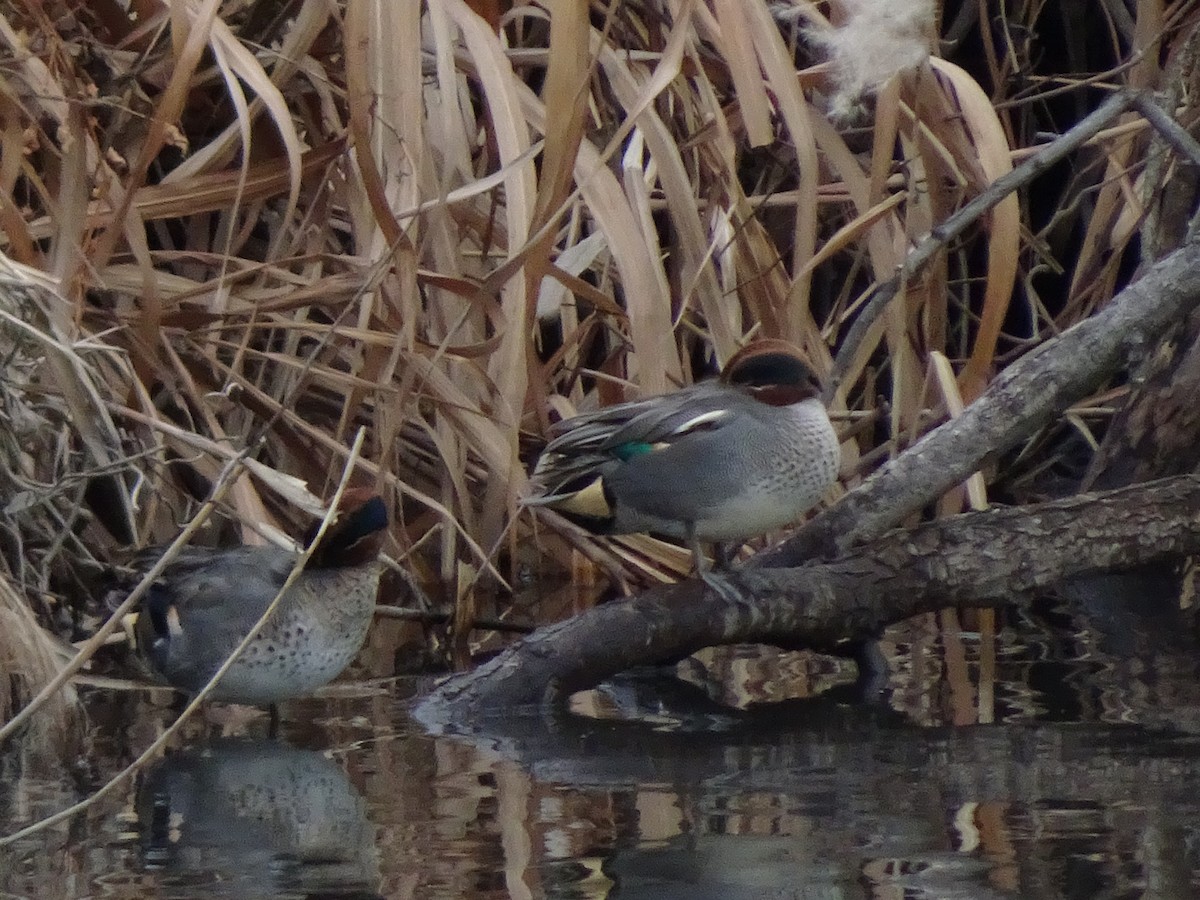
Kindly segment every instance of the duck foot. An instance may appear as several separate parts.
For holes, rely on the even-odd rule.
[[[686,538],[692,553],[696,573],[707,586],[730,604],[747,608],[752,612],[752,598],[733,584],[725,574],[730,560],[727,544],[719,543],[714,544],[717,565],[711,568],[706,560],[699,540],[696,536],[693,527],[689,525]]]
[[[723,599],[734,606],[751,606],[751,600],[722,573],[705,568],[698,571],[698,573],[703,582]]]

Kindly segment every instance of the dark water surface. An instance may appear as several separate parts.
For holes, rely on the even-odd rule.
[[[429,681],[404,680],[286,705],[280,739],[266,739],[266,718],[230,719],[230,708],[211,709],[159,763],[74,820],[0,850],[0,897],[99,897],[678,898],[1189,898],[1200,896],[1200,683],[1190,635],[1176,642],[1136,623],[1098,630],[1045,609],[1039,617],[1007,614],[993,639],[962,626],[954,613],[909,624],[888,634],[895,670],[887,703],[844,703],[843,687],[803,700],[814,689],[843,681],[845,666],[749,647],[706,653],[679,666],[687,681],[644,672],[577,700],[573,712],[549,719],[500,710],[494,721],[453,724],[454,734],[429,735],[410,713]],[[172,717],[161,696],[90,689],[91,749],[83,768],[42,773],[10,751],[0,792],[0,834],[78,800],[134,757]]]

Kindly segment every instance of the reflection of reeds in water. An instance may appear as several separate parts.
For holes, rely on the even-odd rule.
[[[681,668],[681,675],[689,681],[702,687],[714,698],[732,710],[812,696],[823,692],[836,685],[853,682],[855,674],[851,661],[819,656],[803,651],[784,651],[774,647],[753,645],[737,645],[728,647],[706,648],[691,656]]]

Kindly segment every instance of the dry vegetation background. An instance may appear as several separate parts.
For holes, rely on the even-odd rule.
[[[43,621],[63,633],[97,621],[96,576],[131,547],[170,541],[217,486],[217,512],[197,539],[212,543],[302,533],[339,477],[358,429],[367,435],[355,478],[378,487],[395,511],[388,554],[400,574],[385,601],[416,605],[409,583],[466,630],[498,583],[588,568],[635,583],[685,572],[688,554],[646,538],[597,543],[554,519],[518,511],[527,465],[550,421],[574,410],[687,383],[709,372],[755,334],[799,342],[826,376],[860,306],[940,220],[1122,86],[1167,90],[1167,111],[1193,119],[1195,2],[949,3],[663,0],[522,3],[451,0],[132,0],[0,3],[0,456],[0,575]],[[1137,116],[1129,116],[1000,206],[907,284],[847,366],[834,406],[845,440],[844,483],[852,482],[977,394],[1000,367],[1105,303],[1147,257],[1177,242],[1183,225],[1171,157]],[[942,510],[1048,490],[1045,474],[1072,476],[1099,432],[1117,387],[1081,407],[972,490],[946,499]],[[906,70],[860,101],[853,95],[899,66]]]

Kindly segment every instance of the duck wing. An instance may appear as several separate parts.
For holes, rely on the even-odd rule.
[[[165,633],[168,612],[173,608],[185,627],[189,620],[199,618],[218,618],[235,628],[247,629],[255,623],[283,586],[296,560],[296,553],[277,547],[263,546],[220,549],[187,546],[169,565],[152,587],[145,602],[145,609],[156,632]],[[146,569],[161,553],[160,547],[139,556],[134,565]]]
[[[553,427],[554,437],[544,450],[533,473],[535,495],[525,500],[528,505],[552,505],[578,487],[611,472],[632,459],[666,449],[687,438],[718,431],[757,401],[738,389],[713,380],[674,393],[614,405],[567,419]]]
[[[623,449],[631,445],[654,445],[673,442],[701,428],[716,427],[733,412],[754,401],[738,389],[714,381],[702,383],[675,393],[622,403],[579,415],[558,423],[553,430],[555,437],[546,448],[545,454],[566,454],[589,451],[621,455]]]

